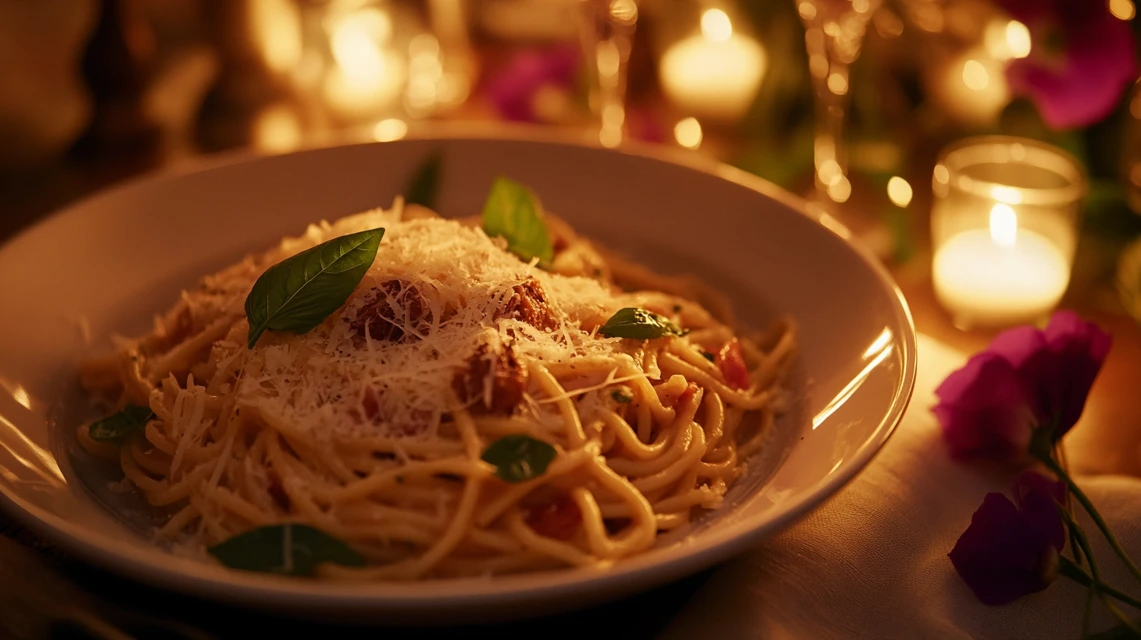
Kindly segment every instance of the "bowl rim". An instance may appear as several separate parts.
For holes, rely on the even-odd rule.
[[[531,125],[473,125],[462,123],[434,123],[423,129],[413,126],[401,140],[309,144],[288,154],[267,154],[244,149],[184,161],[94,192],[46,215],[0,244],[0,252],[56,219],[99,200],[194,173],[207,172],[275,156],[313,153],[335,148],[397,143],[403,140],[514,142],[601,150],[684,167],[732,182],[772,199],[811,219],[842,240],[870,269],[893,301],[893,321],[900,327],[900,373],[889,408],[868,439],[829,476],[810,487],[802,501],[752,526],[743,518],[730,534],[727,528],[711,527],[702,533],[699,549],[690,538],[670,548],[691,548],[660,559],[651,553],[627,558],[609,568],[579,568],[497,577],[493,580],[471,578],[412,582],[336,583],[239,572],[218,572],[218,568],[193,559],[157,555],[154,547],[143,548],[67,520],[12,494],[0,484],[0,507],[13,519],[91,564],[144,583],[216,601],[224,595],[228,603],[260,608],[272,602],[277,612],[287,615],[370,611],[375,619],[398,609],[401,616],[438,610],[446,600],[448,609],[474,611],[512,596],[516,609],[562,595],[572,609],[576,600],[603,593],[630,593],[643,584],[663,584],[723,561],[798,521],[844,487],[874,459],[900,423],[913,395],[917,371],[917,336],[912,314],[902,291],[889,272],[869,250],[855,242],[847,228],[828,213],[757,176],[689,151],[640,142],[625,142],[617,148],[600,145],[595,138],[576,132]]]

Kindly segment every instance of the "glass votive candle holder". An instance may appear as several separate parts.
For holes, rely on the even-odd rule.
[[[1028,139],[1000,136],[967,138],[943,150],[933,172],[934,203],[932,213],[933,256],[932,275],[936,297],[960,328],[994,328],[1041,321],[1057,306],[1068,286],[1077,242],[1080,205],[1088,186],[1076,159],[1056,147]]]

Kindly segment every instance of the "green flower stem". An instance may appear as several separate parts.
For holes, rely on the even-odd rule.
[[[1090,500],[1067,473],[1054,459],[1047,455],[1043,456],[1039,455],[1038,458],[1067,485],[1071,493],[1087,512],[1107,541],[1136,579],[1141,581],[1141,571],[1122,547]],[[1091,553],[1088,549],[1084,549],[1087,556]],[[1092,557],[1090,558],[1091,570],[1093,565]]]
[[[1093,585],[1093,579],[1085,569],[1065,556],[1059,558],[1059,573],[1088,588]],[[1135,608],[1141,610],[1141,600],[1103,583],[1099,583],[1096,587],[1097,590]]]
[[[1063,517],[1072,534],[1074,541],[1078,544],[1085,554],[1090,567],[1090,573],[1092,580],[1091,589],[1095,590],[1107,608],[1116,617],[1126,626],[1141,635],[1141,628],[1127,618],[1121,610],[1110,600],[1108,595],[1099,587],[1102,583],[1100,577],[1090,544],[1084,533],[1076,521],[1062,510]]]

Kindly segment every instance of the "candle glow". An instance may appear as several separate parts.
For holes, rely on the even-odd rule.
[[[767,55],[757,40],[735,32],[730,17],[721,9],[708,9],[701,16],[699,33],[684,39],[670,47],[662,57],[659,70],[663,91],[682,110],[692,115],[713,120],[732,121],[739,119],[748,108],[759,87],[767,69]]]
[[[1068,286],[1076,237],[1077,202],[1085,188],[1080,172],[1072,160],[1053,147],[1020,139],[991,137],[964,141],[945,153],[934,173],[935,206],[932,215],[935,250],[932,266],[932,278],[937,299],[960,326],[1005,326],[1034,322],[1044,317],[1059,304]]]
[[[392,23],[388,15],[379,9],[367,8],[344,16],[334,21],[331,27],[331,48],[334,66],[325,81],[325,95],[331,107],[346,117],[365,117],[379,113],[394,103],[399,97],[405,82],[406,71],[398,55],[385,46],[392,35]]]

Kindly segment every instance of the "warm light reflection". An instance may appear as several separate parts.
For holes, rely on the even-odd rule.
[[[260,48],[266,64],[272,70],[278,72],[289,72],[302,58],[302,27],[298,7],[288,0],[262,0],[264,1],[251,3],[249,19],[255,41],[260,41]]]
[[[898,176],[894,176],[887,182],[887,194],[892,203],[899,207],[904,208],[909,205],[913,197],[913,191],[911,185],[903,178]]]
[[[993,58],[1000,60],[1007,60],[1027,57],[1031,51],[1031,34],[1026,25],[1016,20],[1003,21],[999,20],[989,23],[984,32],[985,49]]]
[[[6,418],[0,415],[0,427],[6,432],[0,438],[0,442],[9,455],[26,468],[37,473],[47,482],[54,486],[66,484],[66,480],[54,458],[50,452],[31,441],[19,428]],[[22,443],[34,460],[29,459],[16,451],[12,445]]]
[[[387,142],[397,140],[402,138],[408,133],[408,126],[406,122],[402,120],[394,118],[390,118],[382,120],[374,125],[372,133],[375,140],[382,142]]]
[[[894,346],[888,341],[872,358],[864,368],[812,419],[812,428],[816,429],[850,399],[876,368],[880,366],[883,362],[894,351]],[[876,339],[878,343],[883,334]],[[865,355],[865,359],[869,356]]]
[[[817,16],[817,10],[815,5],[808,1],[803,1],[798,4],[798,11],[801,17],[805,20],[811,21]]]
[[[848,81],[841,73],[832,73],[828,76],[827,83],[828,90],[837,95],[845,95],[848,91]]]
[[[1127,21],[1132,19],[1136,13],[1135,4],[1130,0],[1109,0],[1108,7],[1112,15],[1119,19]]]
[[[408,45],[409,57],[409,76],[406,97],[407,105],[413,112],[424,113],[431,111],[439,101],[438,90],[443,74],[439,42],[436,37],[430,34],[421,34],[414,37]]]
[[[846,177],[842,176],[838,180],[827,186],[827,194],[831,200],[837,203],[843,203],[847,201],[851,195],[851,183]]]
[[[732,36],[733,31],[731,22],[728,16],[723,10],[717,9],[709,9],[704,12],[701,17],[701,27],[702,33],[706,39],[715,42],[727,42]]]
[[[989,75],[986,69],[980,61],[973,59],[969,59],[964,64],[962,70],[962,78],[965,85],[970,89],[976,91],[982,91],[986,89],[990,82]]]
[[[674,128],[674,136],[679,145],[687,148],[696,150],[700,147],[703,138],[703,134],[701,126],[697,119],[692,117],[687,117],[678,122]]]
[[[637,4],[632,0],[611,0],[608,9],[611,17],[616,20],[623,23],[633,23],[637,20],[638,14]]]
[[[862,359],[866,360],[876,356],[889,345],[893,336],[893,332],[889,327],[885,327],[869,347],[864,352]]]
[[[31,409],[31,400],[29,395],[25,388],[20,385],[16,385],[11,391],[14,400],[26,409]]]
[[[347,114],[362,116],[373,114],[395,101],[404,83],[406,71],[399,57],[388,48],[393,28],[389,15],[377,8],[367,8],[332,19],[329,26],[333,58],[336,64],[326,81],[325,91],[332,106]]]
[[[827,159],[822,162],[817,172],[820,183],[827,185],[831,185],[836,183],[843,178],[842,170],[837,162],[832,159]]]
[[[297,113],[290,107],[286,105],[277,105],[267,109],[259,114],[254,124],[253,131],[253,143],[256,148],[273,153],[283,153],[297,148],[301,142],[302,134],[302,127]]]
[[[1001,247],[1013,247],[1016,241],[1018,224],[1016,211],[1008,205],[999,203],[994,205],[990,212],[989,221],[990,236],[995,245]]]
[[[991,197],[1000,202],[1013,205],[1022,203],[1023,198],[1023,194],[1021,190],[1015,187],[996,185],[990,189]]]

